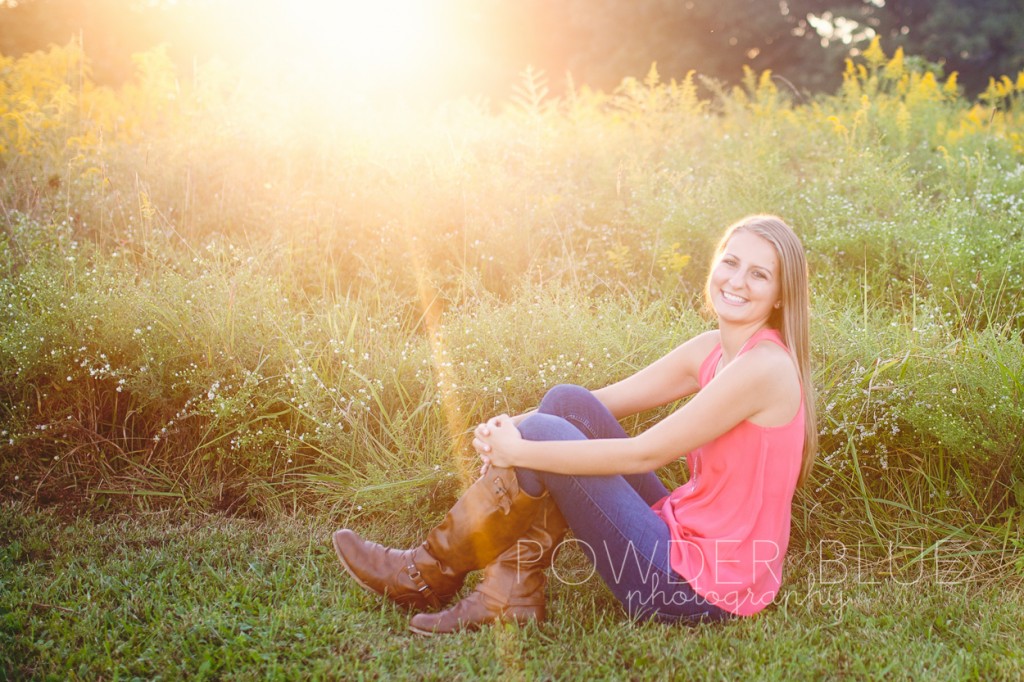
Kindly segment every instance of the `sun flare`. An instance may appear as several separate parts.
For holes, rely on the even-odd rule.
[[[275,21],[264,22],[264,30],[273,34],[274,40],[282,42],[291,61],[300,69],[316,70],[321,81],[333,87],[381,89],[396,81],[409,82],[437,67],[446,42],[445,24],[436,4],[415,0],[340,0],[333,2],[309,0],[287,3],[265,0],[258,7]]]

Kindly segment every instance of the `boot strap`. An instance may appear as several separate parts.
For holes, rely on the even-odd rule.
[[[417,590],[428,604],[434,608],[439,608],[440,604],[440,600],[426,581],[419,570],[414,563],[410,563],[406,569]]]
[[[519,487],[517,478],[514,470],[510,469],[508,471],[496,476],[493,481],[493,491],[497,504],[506,516],[510,513],[513,498],[519,493]]]

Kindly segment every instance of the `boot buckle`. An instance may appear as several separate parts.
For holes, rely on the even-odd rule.
[[[494,492],[497,504],[505,515],[508,515],[511,509],[511,495],[509,491],[505,486],[504,481],[500,477],[495,479],[494,484]]]
[[[499,479],[495,480],[495,497],[497,501],[503,512],[507,515],[512,508],[512,501],[509,497],[509,492],[505,488],[505,484],[500,477]]]
[[[414,563],[410,563],[407,567],[407,571],[417,590],[426,601],[431,604],[435,604],[436,600],[434,593],[428,583],[426,582],[421,573]]]

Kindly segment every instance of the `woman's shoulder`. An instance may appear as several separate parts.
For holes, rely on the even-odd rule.
[[[747,420],[760,427],[776,428],[791,424],[799,413],[803,392],[795,359],[786,347],[767,337],[755,343],[749,351],[738,358],[736,364],[742,367],[745,375],[750,377],[759,387],[757,393],[763,407]]]
[[[744,372],[765,381],[770,388],[776,392],[781,388],[783,392],[795,390],[799,393],[800,387],[798,369],[795,361],[789,350],[774,336],[767,336],[755,342],[746,352],[738,357],[735,362],[739,366],[744,368]]]
[[[714,350],[720,343],[720,334],[718,329],[704,332],[685,340],[675,348],[672,354],[676,357],[685,360],[686,364],[696,367],[700,365]]]
[[[721,342],[720,330],[714,329],[702,333],[689,339],[686,343],[692,347],[697,351],[707,355],[711,353]]]
[[[740,358],[745,358],[747,363],[755,363],[772,367],[777,367],[784,370],[797,369],[791,353],[778,336],[773,334],[765,336],[755,341],[746,351],[741,354]]]
[[[683,346],[689,359],[689,368],[690,374],[698,387],[704,386],[714,374],[714,367],[720,354],[721,342],[721,333],[717,330],[710,330],[689,339]]]

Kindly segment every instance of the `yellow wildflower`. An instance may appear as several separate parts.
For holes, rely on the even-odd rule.
[[[891,80],[899,80],[905,75],[904,58],[904,52],[902,47],[899,47],[890,61],[886,65],[883,72],[884,77]]]
[[[877,34],[872,40],[868,48],[864,51],[863,55],[871,67],[875,69],[881,66],[886,61],[886,56],[880,45],[880,38]]]
[[[958,72],[954,71],[949,75],[943,88],[943,93],[951,99],[958,97],[958,86],[957,82],[958,76]]]

